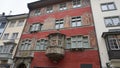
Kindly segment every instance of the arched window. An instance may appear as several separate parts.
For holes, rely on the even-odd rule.
[[[32,41],[28,39],[24,40],[23,40],[20,47],[20,50],[29,50],[31,45],[31,43]]]

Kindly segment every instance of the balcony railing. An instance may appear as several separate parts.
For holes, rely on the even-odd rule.
[[[15,39],[8,39],[3,41],[5,45],[6,44],[16,44],[15,41]]]
[[[12,54],[10,53],[0,53],[0,58],[3,59],[7,59],[12,58]]]
[[[120,50],[109,50],[108,52],[110,61],[112,59],[120,59]]]

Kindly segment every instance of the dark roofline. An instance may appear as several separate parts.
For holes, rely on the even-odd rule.
[[[28,13],[24,13],[22,14],[11,15],[6,15],[6,17],[10,17],[19,16],[24,15],[28,15]]]
[[[41,1],[31,2],[33,3],[28,3],[28,6],[29,10],[33,10],[34,9],[43,7],[54,4],[59,3],[65,2],[68,1],[72,1],[70,0],[39,0]]]
[[[116,32],[118,31],[114,32],[103,32],[102,35],[103,39],[104,38],[109,35],[116,35],[120,34],[120,32]]]

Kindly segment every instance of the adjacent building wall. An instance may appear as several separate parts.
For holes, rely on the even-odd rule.
[[[101,60],[102,68],[108,68],[105,66],[107,65],[105,64],[110,62],[108,56],[107,50],[106,46],[105,41],[102,37],[102,33],[104,32],[108,32],[110,28],[111,29],[120,29],[120,26],[111,27],[107,27],[105,26],[104,17],[119,16],[120,16],[120,0],[91,0],[91,6],[94,20],[96,33],[98,42],[99,51]],[[101,4],[106,3],[111,3],[109,2],[114,2],[117,9],[112,11],[113,10],[109,11],[102,11],[101,8]]]

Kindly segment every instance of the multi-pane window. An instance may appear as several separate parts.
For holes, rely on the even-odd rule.
[[[67,3],[63,3],[59,5],[59,10],[66,10],[67,9],[66,4]]]
[[[32,24],[30,28],[30,32],[36,32],[41,30],[42,24],[38,23],[34,23],[36,24]]]
[[[75,48],[90,48],[88,37],[89,36],[85,36],[79,35],[77,36],[72,36],[71,38],[67,38],[66,41],[66,49]]]
[[[4,45],[2,48],[1,53],[12,53],[14,48],[14,46],[12,45]]]
[[[105,23],[106,27],[115,26],[120,26],[120,20],[119,16],[114,16],[116,17],[108,17],[104,18]]]
[[[71,38],[67,38],[66,41],[66,49],[70,49],[71,47]]]
[[[58,20],[56,20],[55,24],[55,28],[58,29],[65,27],[64,26],[64,20],[62,19]]]
[[[16,25],[19,26],[23,26],[24,22],[24,20],[19,20],[18,24]]]
[[[36,9],[34,12],[34,15],[37,16],[41,14],[40,9]]]
[[[36,50],[45,50],[47,46],[48,41],[44,39],[40,39],[42,40],[38,40],[36,44]]]
[[[48,8],[47,6],[46,12],[49,13],[53,12],[53,6],[49,6]]]
[[[14,26],[16,22],[17,21],[11,21],[9,25],[9,27],[14,27]]]
[[[109,35],[108,38],[108,45],[110,48],[110,50],[120,50],[120,35]]]
[[[1,24],[0,22],[0,28],[4,28],[6,24],[6,22],[2,22]]]
[[[73,8],[81,7],[81,0],[73,0]]]
[[[18,35],[18,33],[13,33],[11,39],[16,39]]]
[[[0,54],[2,52],[3,46],[0,46]]]
[[[77,17],[73,17],[71,21],[71,23],[72,27],[82,26],[81,17],[79,16]]]
[[[9,33],[5,33],[7,34],[4,34],[3,39],[6,40],[8,39]]]
[[[88,37],[86,36],[82,36],[78,35],[80,36],[75,36],[71,37],[71,48],[90,48],[89,41],[88,42]]]
[[[107,3],[101,4],[101,7],[102,11],[107,11],[116,10],[116,6],[115,6],[114,2],[110,2],[112,3]]]
[[[21,42],[20,50],[30,50],[31,43],[32,41],[28,39],[24,40]]]

